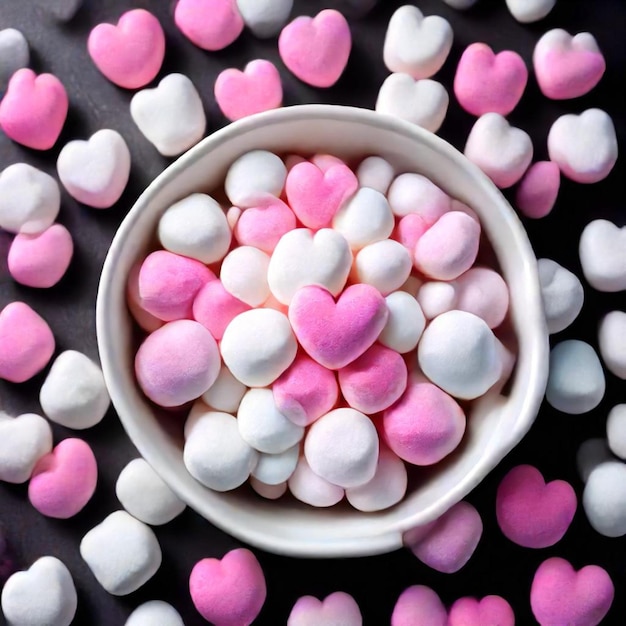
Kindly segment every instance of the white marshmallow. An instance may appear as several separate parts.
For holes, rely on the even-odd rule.
[[[617,460],[604,462],[599,465],[590,473],[583,492],[582,503],[589,522],[596,531],[607,537],[620,537],[626,534],[626,463]]]
[[[284,314],[272,309],[252,309],[235,317],[225,329],[220,346],[224,362],[234,376],[243,384],[252,387],[264,387],[269,385],[289,367],[295,358],[298,345],[288,319]]]
[[[456,306],[457,299],[457,295],[454,283],[445,281],[428,281],[420,286],[417,296],[417,300],[426,318],[430,320],[445,312],[453,310]]]
[[[225,179],[225,188],[226,194],[233,205],[242,208],[253,207],[266,194],[279,197],[283,189],[287,174],[286,166],[280,158],[271,152],[260,150],[255,150],[247,153],[240,157],[230,166]]]
[[[397,177],[390,186],[388,196],[389,203],[394,216],[401,217],[411,214],[417,214],[423,217],[427,223],[432,224],[443,214],[451,210],[451,198],[429,179],[420,174],[412,173],[405,173]]]
[[[466,157],[477,165],[499,188],[508,188],[520,180],[532,161],[533,151],[532,141],[527,133],[510,125],[506,119],[498,113],[491,112],[485,114],[478,118],[471,130],[466,143],[464,152]]]
[[[285,484],[294,471],[298,461],[299,455],[299,443],[281,453],[273,454],[260,453],[257,465],[252,472],[252,476],[258,481],[268,486],[280,485]]]
[[[619,227],[607,220],[599,219],[590,222],[582,232],[579,243],[579,255],[583,273],[588,283],[597,290],[605,292],[614,292],[626,290],[626,226]]]
[[[183,74],[173,73],[163,78],[156,88],[139,90],[133,97],[130,104],[131,117],[142,133],[156,148],[163,156],[176,156],[193,146],[203,137],[206,127],[206,118],[201,98],[191,80]]]
[[[304,428],[294,423],[279,411],[275,403],[272,390],[267,388],[248,390],[242,399],[237,414],[237,421],[241,437],[251,446],[257,450],[269,454],[279,454],[288,450],[302,439],[304,432]],[[269,481],[257,475],[264,483]],[[284,478],[276,482],[281,482]]]
[[[17,484],[26,482],[31,476],[35,465],[40,458],[51,452],[53,440],[50,425],[44,418],[38,415],[29,413],[20,415],[14,418],[6,416],[0,417],[0,480]]]
[[[391,17],[385,37],[383,53],[384,63],[391,72],[401,72],[411,75],[414,79],[428,78],[437,72],[443,65],[451,49],[453,40],[453,31],[448,21],[436,15],[425,17],[419,9],[412,5],[405,5],[397,9]]]
[[[161,217],[158,224],[158,233],[159,241],[166,250],[198,260],[205,264],[210,264],[220,261],[227,254],[231,241],[231,233],[224,210],[213,198],[205,194],[194,193],[170,206]]]
[[[608,446],[607,440],[602,438],[592,438],[585,441],[579,446],[576,457],[576,464],[578,473],[582,481],[586,482],[592,471],[599,465],[610,460],[615,460]]]
[[[396,72],[386,78],[379,91],[375,107],[377,112],[394,116],[412,123],[434,133],[440,128],[446,116],[449,103],[449,94],[442,84],[430,79],[424,79],[416,80],[408,74]]]
[[[368,187],[376,190],[381,193],[386,194],[393,179],[394,179],[395,173],[393,166],[383,158],[378,156],[370,156],[363,160],[357,169],[357,176],[360,187]]]
[[[574,181],[582,183],[595,183],[605,178],[614,167],[618,154],[618,147],[615,128],[611,118],[604,110],[593,108],[585,111],[579,115],[571,114],[561,116],[553,124],[549,132],[547,141],[550,160],[557,163],[563,174]]]
[[[176,609],[168,603],[158,600],[154,600],[143,603],[134,610],[125,622],[125,626],[184,626],[184,622]]]
[[[386,239],[391,235],[395,224],[392,212],[385,196],[376,190],[369,188],[361,188],[338,210],[333,219],[333,228],[344,236],[352,250],[359,250],[369,244]]]
[[[451,395],[463,399],[473,399],[482,395],[499,380],[503,366],[500,356],[499,342],[484,320],[468,312],[453,310],[435,317],[425,329],[417,349],[418,361],[422,372],[436,385]]]
[[[270,289],[275,298],[283,304],[288,305],[296,291],[303,286],[316,285],[324,287],[336,297],[345,286],[352,265],[353,259],[347,240],[343,235],[329,228],[321,229],[315,233],[308,229],[300,228],[288,232],[281,237],[272,254],[268,270],[268,281]]]
[[[551,259],[538,259],[538,269],[544,312],[549,333],[553,334],[561,331],[571,325],[581,311],[584,301],[584,291],[580,280],[571,272]]]
[[[153,469],[143,458],[136,458],[128,463],[120,473],[116,482],[116,495],[125,510],[139,520],[149,525],[160,525],[168,523],[183,512],[186,506]]]
[[[216,380],[212,386],[202,395],[202,400],[214,410],[232,413],[236,412],[247,389],[245,385],[235,378],[228,368],[223,363]]]
[[[57,217],[60,207],[60,190],[56,180],[44,172],[25,163],[16,163],[9,166],[0,173],[0,228],[14,233],[33,234],[41,233],[51,226]]]
[[[6,28],[0,31],[0,91],[5,91],[8,83],[13,74],[18,70],[28,66],[30,59],[30,52],[28,43],[21,31],[13,28]]]
[[[353,507],[361,511],[368,512],[383,510],[392,506],[400,501],[406,493],[408,479],[406,467],[403,461],[387,448],[381,448],[375,475],[369,482],[360,486],[346,489],[346,498]]]
[[[609,371],[622,380],[626,380],[626,312],[622,311],[612,311],[605,315],[600,324],[598,334],[599,350],[605,365]]]
[[[422,309],[416,299],[409,293],[402,291],[395,291],[385,298],[389,315],[385,326],[378,339],[381,344],[402,354],[409,352],[415,348],[423,332],[426,322]]]
[[[258,459],[258,453],[241,437],[236,417],[226,413],[210,411],[199,415],[193,427],[187,430],[187,438],[184,446],[183,457],[186,468],[193,477],[204,485],[216,491],[227,491],[238,487],[247,480]]]
[[[102,587],[109,593],[116,596],[123,596],[137,590],[155,574],[161,565],[162,555],[158,541],[152,529],[126,512],[120,510],[112,513],[85,535],[80,544],[80,554]]]
[[[257,307],[267,300],[271,294],[268,283],[268,270],[270,258],[267,254],[257,248],[250,246],[240,246],[228,253],[221,264],[220,278],[225,290],[240,300],[252,307]]]
[[[63,562],[52,556],[44,556],[35,561],[28,570],[14,573],[6,582],[2,591],[1,602],[2,610],[9,626],[69,626],[73,621],[77,608],[77,593],[71,574]]]
[[[621,459],[626,460],[626,404],[620,404],[613,407],[609,413],[606,426],[608,446],[613,453]]]
[[[380,291],[383,295],[387,295],[401,287],[409,277],[412,267],[412,259],[407,249],[397,241],[390,239],[386,239],[365,246],[356,254],[353,269],[353,276],[356,282],[366,283],[373,286]]]
[[[60,152],[57,161],[57,170],[59,178],[70,195],[78,201],[86,205],[97,208],[109,208],[119,200],[128,182],[131,165],[131,155],[125,140],[117,131],[110,129],[103,129],[94,133],[88,141],[76,140],[67,143]]]
[[[66,427],[80,430],[92,427],[102,420],[110,405],[110,399],[100,367],[85,355],[77,351],[67,350],[56,358],[41,388],[39,400],[44,413],[49,419]]]
[[[286,493],[287,489],[287,482],[283,482],[275,485],[268,485],[258,480],[252,475],[249,482],[254,491],[265,499],[274,500],[278,499]]]
[[[278,34],[283,26],[288,20],[293,4],[293,0],[236,0],[238,10],[245,24],[257,38],[268,38]]]
[[[344,496],[344,489],[329,482],[312,471],[305,457],[301,456],[294,472],[288,480],[288,486],[291,493],[295,498],[307,504],[317,507],[329,507],[334,505],[341,501]]]
[[[507,7],[513,16],[518,22],[525,23],[529,23],[541,20],[548,15],[556,3],[556,0],[506,0]]]
[[[556,409],[565,413],[575,415],[585,413],[593,409],[600,403],[605,391],[605,379],[600,361],[594,349],[587,343],[577,340],[567,340],[557,344],[550,352],[550,369],[546,392],[546,399],[550,405]]]
[[[321,417],[310,426],[304,444],[304,452],[307,462],[314,473],[335,485],[345,488],[360,486],[372,480],[375,474],[379,453],[379,441],[376,429],[370,418],[359,411],[349,408],[338,408]]]

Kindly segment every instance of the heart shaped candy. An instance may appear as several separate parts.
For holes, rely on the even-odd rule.
[[[237,0],[237,7],[245,24],[257,38],[268,38],[278,34],[282,27],[286,23],[293,6],[293,0]]]
[[[244,22],[237,8],[236,0],[179,0],[175,8],[174,19],[177,26],[185,36],[197,46],[203,49],[212,51],[221,50],[235,41],[241,33],[244,27]]]
[[[340,624],[344,626],[362,626],[363,620],[359,607],[353,597],[344,592],[336,592],[329,595],[322,601],[312,596],[304,596],[298,599],[291,611],[286,626],[331,626]]]
[[[615,310],[606,314],[601,321],[598,331],[598,342],[601,355],[605,365],[613,374],[622,380],[626,380],[626,311]],[[622,458],[626,459],[626,435],[615,436],[614,445],[611,445],[611,436],[607,435],[609,442],[615,453]],[[609,430],[610,417],[607,423],[607,433]],[[626,418],[619,418],[623,422]],[[620,427],[620,432],[624,431]]]
[[[428,587],[421,585],[414,585],[403,591],[397,601],[392,613],[391,622],[391,626],[415,626],[419,625],[438,626],[447,626],[447,615],[446,610],[437,593]]]
[[[470,597],[461,598],[454,602],[449,611],[447,626],[485,626],[489,625],[506,626],[514,626],[515,622],[515,617],[513,611],[508,602],[499,596],[493,595],[484,597],[480,600]]]
[[[234,228],[233,233],[240,245],[255,247],[271,255],[281,237],[296,227],[296,218],[290,207],[279,199],[268,194],[256,207],[250,207],[243,211]]]
[[[516,204],[519,211],[527,217],[536,219],[546,216],[554,207],[560,187],[560,170],[557,164],[551,161],[539,161],[529,167],[518,187],[516,195]]]
[[[129,89],[134,89],[145,86],[155,78],[163,62],[165,51],[165,38],[163,30],[157,18],[151,13],[143,9],[134,9],[123,14],[116,25],[104,23],[96,26],[90,33],[87,44],[89,54],[98,69],[114,84]]]
[[[30,59],[30,55],[28,43],[21,31],[13,28],[7,28],[0,31],[0,91],[4,90],[12,75],[18,70],[27,66]]]
[[[579,244],[579,256],[584,275],[588,283],[597,290],[605,292],[616,292],[626,289],[626,226],[619,227],[610,221],[600,219],[591,221],[582,232]]]
[[[507,7],[515,19],[522,23],[528,23],[537,21],[542,19],[548,15],[556,3],[556,0],[506,0]]]

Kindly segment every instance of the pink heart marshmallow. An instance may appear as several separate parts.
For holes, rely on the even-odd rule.
[[[446,610],[437,593],[428,587],[421,585],[415,585],[406,589],[399,597],[393,610],[391,621],[391,626],[447,626],[447,615]]]
[[[349,594],[342,592],[334,592],[321,601],[312,596],[303,596],[297,600],[288,618],[287,626],[321,626],[326,625],[361,626],[363,622],[360,610],[355,600]]]
[[[545,217],[553,208],[557,198],[560,186],[560,170],[558,164],[551,161],[540,161],[533,164],[527,171],[519,184],[516,195],[516,204],[520,212],[527,217],[534,219]]]
[[[454,602],[449,611],[447,626],[515,626],[515,617],[512,609],[508,602],[500,596],[494,595],[489,595],[480,600],[470,597],[461,598]]]
[[[193,43],[200,48],[212,51],[221,50],[235,41],[243,31],[244,21],[236,5],[236,0],[179,0],[176,6],[174,14],[174,21],[182,33]]]
[[[279,199],[269,195],[257,206],[245,209],[236,221],[233,232],[239,244],[246,246],[252,246],[271,254],[281,237],[288,232],[296,228],[296,218],[290,207]]]

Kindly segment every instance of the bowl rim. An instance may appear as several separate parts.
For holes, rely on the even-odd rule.
[[[399,133],[440,153],[468,172],[475,181],[504,212],[505,219],[522,248],[527,290],[524,295],[530,312],[530,323],[536,325],[529,347],[531,373],[519,413],[524,418],[518,420],[505,445],[496,445],[488,460],[478,464],[420,516],[434,520],[474,489],[519,442],[532,426],[544,396],[548,372],[549,343],[542,305],[536,259],[527,235],[519,218],[500,191],[486,175],[453,146],[441,138],[417,126],[396,118],[366,109],[337,105],[296,105],[257,114],[230,124],[203,139],[168,166],[146,187],[122,221],[114,237],[103,265],[96,301],[96,326],[98,347],[104,378],[117,414],[127,434],[140,453],[179,497],[210,522],[233,536],[271,552],[301,557],[358,556],[387,552],[403,546],[403,534],[414,526],[409,518],[402,525],[370,537],[366,546],[350,537],[334,542],[325,548],[292,538],[273,538],[244,525],[233,530],[225,520],[212,517],[199,503],[197,497],[178,480],[173,469],[161,457],[159,445],[145,437],[128,408],[119,381],[123,375],[116,363],[116,355],[109,339],[115,332],[115,321],[110,319],[108,304],[112,293],[112,278],[121,253],[143,210],[160,191],[174,181],[184,170],[216,149],[240,135],[263,126],[310,120],[325,120],[355,122],[375,127],[380,130]]]

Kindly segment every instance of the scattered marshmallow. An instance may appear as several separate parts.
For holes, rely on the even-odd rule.
[[[52,624],[56,626],[70,626],[75,616],[78,604],[76,589],[71,574],[63,562],[52,556],[44,556],[35,561],[28,570],[14,573],[7,581],[2,590],[1,603],[3,614],[9,625],[48,626]]]
[[[557,198],[560,186],[560,170],[558,165],[551,161],[539,161],[529,167],[521,181],[516,193],[516,205],[520,212],[527,217],[537,219],[544,217],[552,211]]]
[[[287,620],[287,626],[331,626],[335,625],[348,626],[362,626],[363,619],[358,605],[352,596],[344,592],[336,592],[329,595],[322,601],[312,596],[304,596],[299,598],[294,605]]]
[[[115,490],[117,497],[125,510],[139,520],[150,525],[160,525],[168,523],[183,512],[186,506],[153,469],[143,458],[136,458],[129,462],[120,473],[116,482]]]
[[[607,438],[608,446],[613,454],[626,461],[626,404],[620,404],[613,407],[610,411],[607,420]]]
[[[571,325],[578,316],[584,303],[584,291],[581,283],[577,276],[551,259],[544,258],[538,260],[538,268],[544,312],[548,328],[550,334],[558,333]]]
[[[583,273],[588,283],[597,290],[605,292],[618,292],[626,289],[626,225],[620,228],[608,220],[598,219],[592,221],[586,226],[581,235],[579,245],[579,255]]]
[[[418,624],[427,624],[431,626],[448,626],[448,618],[446,609],[436,592],[428,587],[421,585],[414,585],[404,590],[399,597],[394,607],[391,619],[391,626],[414,626]]]
[[[416,347],[425,327],[426,320],[418,301],[410,294],[403,291],[396,291],[389,294],[385,299],[388,311],[388,319],[378,338],[379,343],[403,355]]]
[[[293,473],[298,462],[299,456],[299,444],[297,444],[280,453],[273,454],[261,453],[256,466],[252,471],[252,476],[259,482],[266,486],[286,485],[286,482]]]
[[[116,596],[127,595],[137,590],[155,574],[161,565],[162,555],[158,541],[153,531],[146,525],[124,511],[114,511],[99,524],[86,533],[80,542],[80,554],[101,586],[109,593]]]
[[[51,420],[68,428],[81,429],[90,428],[101,421],[109,408],[110,400],[101,369],[96,363],[80,352],[72,350],[67,350],[60,354],[55,360],[41,388],[39,398],[43,412]]]
[[[513,16],[518,22],[525,23],[529,23],[539,21],[548,15],[556,4],[556,0],[506,0],[507,7]]]
[[[328,507],[333,506],[342,500],[345,492],[343,488],[331,483],[314,472],[309,465],[304,455],[302,455],[299,460],[295,470],[288,480],[288,485],[290,493],[298,500],[315,507]]]
[[[27,40],[21,31],[13,28],[6,28],[0,31],[0,91],[4,91],[10,79],[15,72],[20,69],[28,66],[30,59],[30,52]]]
[[[620,537],[626,534],[626,463],[616,460],[611,460],[599,464],[589,474],[583,493],[582,502],[587,518],[594,529],[605,537]]]
[[[448,626],[462,626],[466,624],[498,624],[498,626],[515,626],[515,617],[512,609],[508,602],[500,596],[494,595],[488,595],[479,600],[472,597],[467,597],[461,598],[455,601],[450,608],[448,619]]]
[[[267,277],[270,260],[270,256],[255,247],[249,246],[239,246],[228,253],[221,264],[220,279],[225,290],[239,300],[252,307],[258,307],[270,297],[270,290]]]
[[[363,160],[357,169],[357,176],[360,187],[368,187],[376,190],[386,195],[395,176],[395,171],[392,165],[382,157],[378,156],[370,156]]]
[[[594,349],[587,343],[577,340],[567,340],[558,344],[551,350],[550,357],[549,375],[546,392],[546,399],[551,406],[562,412],[575,415],[585,413],[596,407],[603,398],[605,390],[605,378],[600,361]]]
[[[56,180],[46,173],[25,163],[16,163],[4,169],[0,174],[0,228],[12,232],[32,235],[41,233],[52,225],[58,214],[60,207],[60,191]]]
[[[405,283],[410,274],[412,267],[412,259],[407,249],[398,242],[392,239],[385,239],[363,247],[355,256],[353,271],[355,282],[365,283],[374,286],[385,296],[398,289]]]
[[[214,51],[223,49],[235,41],[243,31],[244,21],[237,7],[235,0],[217,0],[208,5],[202,0],[178,0],[174,12],[174,21],[179,30],[195,45],[205,50]]]
[[[622,311],[612,311],[605,315],[601,321],[598,333],[598,342],[601,355],[605,365],[609,371],[619,378],[626,379],[626,312]]]
[[[563,175],[579,183],[595,183],[606,178],[615,165],[618,154],[618,147],[615,128],[611,117],[601,109],[593,108],[585,111],[579,115],[571,114],[561,116],[553,124],[549,132],[547,141],[550,160],[557,163]]]
[[[231,413],[236,412],[247,389],[247,387],[237,380],[226,366],[222,364],[220,371],[213,385],[202,395],[202,399],[207,405],[216,410]]]
[[[264,194],[268,194],[278,197],[282,192],[287,175],[286,166],[280,158],[271,152],[260,150],[254,150],[246,153],[233,162],[227,172],[224,185],[226,194],[233,205],[243,209],[248,207],[252,207],[263,199]]]
[[[586,483],[590,474],[597,466],[606,461],[615,460],[608,445],[608,441],[603,438],[592,438],[585,441],[579,446],[576,457],[576,462],[578,473],[582,481]]]
[[[184,622],[176,609],[168,603],[158,600],[152,600],[144,603],[140,605],[131,613],[126,621],[124,626],[153,626],[157,624],[160,626],[184,626]]]
[[[263,38],[268,38],[277,35],[287,21],[293,6],[293,0],[236,0],[239,12],[247,28],[249,28],[256,37]]]

